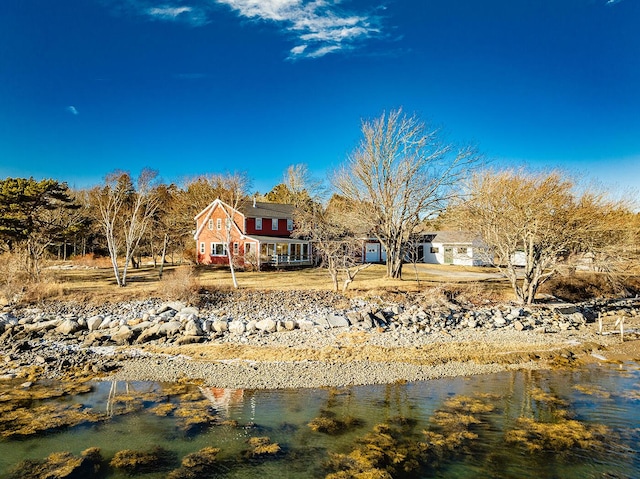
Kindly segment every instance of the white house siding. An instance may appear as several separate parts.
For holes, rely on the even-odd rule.
[[[375,263],[386,262],[387,256],[386,249],[379,242],[375,241],[365,241],[363,248],[363,261],[367,263]]]
[[[381,246],[380,243],[366,242],[364,246],[365,255],[364,262],[369,263],[375,263],[380,261],[380,250]]]
[[[450,264],[464,266],[479,266],[490,265],[491,261],[486,251],[486,246],[478,239],[474,239],[470,241],[457,242],[453,241],[438,241],[439,237],[453,236],[456,233],[443,232],[435,235],[432,242],[422,243],[424,253],[423,258],[424,263],[431,264]],[[450,261],[446,262],[445,253],[450,248]]]

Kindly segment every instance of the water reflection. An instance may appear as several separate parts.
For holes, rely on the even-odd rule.
[[[49,460],[90,464],[104,478],[139,477],[210,477],[233,478],[275,477],[292,478],[326,477],[332,479],[355,477],[494,478],[640,478],[637,444],[640,437],[640,421],[636,412],[640,400],[639,371],[636,363],[559,371],[526,371],[415,383],[343,388],[263,391],[197,387],[184,384],[106,382],[86,385],[33,384],[28,391],[8,382],[0,383],[1,426],[5,439],[0,442],[0,477],[44,477]],[[55,418],[56,428],[46,428],[30,411],[46,411]],[[29,429],[29,421],[36,422],[40,427]],[[17,438],[14,433],[23,428],[26,432]]]

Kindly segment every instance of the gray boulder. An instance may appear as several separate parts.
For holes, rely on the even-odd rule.
[[[183,326],[179,321],[169,321],[169,322],[161,324],[158,331],[158,335],[170,337],[175,335],[179,333]]]
[[[189,316],[190,315],[198,316],[199,312],[198,308],[194,307],[185,307],[179,310],[179,311],[181,315]]]
[[[299,328],[304,331],[309,331],[314,329],[316,324],[312,321],[308,320],[302,320],[298,322],[298,324]]]
[[[154,325],[143,331],[137,339],[135,343],[141,344],[148,341],[159,338],[159,330],[162,324],[154,324]]]
[[[286,331],[291,331],[295,329],[296,329],[297,324],[295,320],[285,320],[284,322],[283,320],[283,325]]]
[[[326,319],[328,326],[332,328],[347,327],[350,325],[349,321],[343,316],[331,314],[329,314]]]
[[[38,331],[44,331],[56,328],[60,323],[58,319],[52,319],[54,320],[42,321],[30,324],[26,324],[24,327],[25,331],[33,332]]]
[[[253,333],[258,330],[257,329],[256,324],[258,323],[254,320],[250,320],[246,325],[246,332],[249,333]]]
[[[187,322],[184,329],[185,335],[190,336],[201,336],[204,334],[202,329],[198,321],[192,319],[188,321]]]
[[[228,325],[228,329],[230,333],[238,335],[242,335],[246,331],[246,327],[243,321],[231,321]]]
[[[80,326],[76,320],[70,319],[66,319],[56,328],[56,332],[66,335],[72,334],[80,330]]]
[[[258,321],[255,325],[257,329],[266,332],[275,332],[277,328],[277,322],[270,318],[269,318]]]
[[[134,333],[128,325],[122,325],[115,333],[111,335],[111,339],[120,345],[128,344],[131,339],[134,335]]]
[[[155,324],[150,321],[143,321],[137,324],[136,324],[131,327],[132,331],[139,333],[146,330]]]
[[[217,320],[213,322],[212,327],[214,331],[220,333],[228,331],[230,328],[229,322],[221,320]],[[236,322],[242,324],[244,323],[238,322]]]
[[[103,317],[98,315],[90,317],[86,320],[87,328],[90,332],[100,329],[100,327],[103,321]]]

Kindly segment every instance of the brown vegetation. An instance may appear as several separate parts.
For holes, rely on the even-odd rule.
[[[506,441],[521,445],[526,448],[529,452],[548,451],[560,452],[575,448],[590,449],[602,447],[608,430],[604,425],[587,425],[578,421],[562,418],[556,422],[548,423],[537,421],[531,418],[522,417],[517,420],[516,427],[506,433]]]
[[[106,419],[105,415],[84,407],[80,404],[72,404],[64,402],[42,402],[51,399],[82,394],[90,392],[92,388],[87,383],[81,384],[61,381],[54,385],[26,382],[19,386],[13,382],[2,382],[0,390],[0,436],[7,438],[19,438],[74,426],[79,424],[100,422]]]
[[[206,447],[196,452],[189,454],[182,459],[181,467],[168,474],[168,479],[196,479],[202,477],[209,477],[208,474],[212,472],[217,462],[217,456],[220,451],[220,448]]]
[[[330,435],[338,435],[352,428],[362,425],[362,421],[356,418],[349,416],[342,419],[337,418],[330,414],[325,413],[309,422],[308,426],[312,431],[324,433]]]
[[[17,302],[31,304],[49,300],[60,300],[99,304],[150,298],[178,300],[197,306],[202,291],[225,291],[230,289],[228,268],[181,266],[165,266],[163,278],[159,278],[159,268],[144,263],[137,269],[130,271],[126,288],[117,287],[112,269],[103,265],[105,259],[86,256],[73,261],[51,262],[42,273],[42,281],[35,283],[20,275],[15,256],[4,254],[0,260],[0,303]],[[428,269],[419,271],[418,279],[388,279],[384,265],[373,265],[359,273],[347,295],[372,298],[423,292],[424,307],[446,305],[451,302],[460,304],[483,305],[513,300],[514,296],[508,281],[497,279],[479,281],[472,276],[478,273],[493,273],[495,269],[483,267],[466,267],[447,265],[429,265]],[[543,285],[541,292],[570,301],[577,301],[606,296],[640,293],[640,277],[630,275],[617,282],[612,282],[606,273],[576,273],[553,278]],[[332,284],[323,268],[308,268],[296,270],[257,271],[236,271],[241,290],[331,290]]]
[[[116,453],[110,462],[110,466],[114,468],[123,470],[128,474],[135,474],[149,472],[156,472],[162,470],[166,470],[171,463],[175,461],[175,454],[161,447],[156,447],[149,451],[121,450]]]
[[[543,351],[539,344],[511,342],[507,343],[502,341],[495,343],[484,341],[474,341],[439,343],[434,343],[427,346],[403,347],[385,347],[359,343],[356,335],[356,341],[352,341],[352,335],[343,336],[342,342],[332,347],[315,348],[311,346],[301,347],[258,346],[231,344],[218,344],[192,345],[177,347],[164,347],[157,351],[169,354],[185,354],[197,360],[206,361],[233,359],[253,361],[316,361],[349,362],[361,360],[376,362],[388,362],[435,366],[449,362],[474,362],[480,364],[513,364],[524,363],[534,360],[553,360],[561,355],[575,357],[598,347],[593,344],[576,345],[569,348],[560,338],[558,344],[548,344]],[[149,350],[154,351],[150,346]]]
[[[572,274],[564,274],[552,278],[541,287],[540,292],[552,295],[566,301],[578,302],[599,297],[607,297],[633,295],[640,293],[640,277],[631,275],[621,276],[613,276],[602,273],[575,272]]]
[[[67,479],[91,477],[95,477],[99,472],[101,468],[102,458],[99,449],[95,448],[91,448],[82,452],[80,456],[76,456],[68,452],[54,452],[42,461],[34,460],[26,460],[19,463],[11,472],[8,477],[11,479]]]
[[[247,440],[247,442],[250,448],[245,454],[246,456],[251,457],[264,456],[268,456],[277,454],[281,452],[281,448],[278,443],[273,443],[269,437],[252,437]]]

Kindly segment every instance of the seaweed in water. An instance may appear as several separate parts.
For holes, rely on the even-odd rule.
[[[9,479],[81,479],[89,477],[95,477],[102,468],[102,457],[98,448],[91,448],[82,452],[80,456],[75,456],[69,452],[56,452],[51,454],[43,460],[25,460],[18,464],[8,476]]]
[[[168,479],[193,479],[206,477],[216,472],[217,458],[220,449],[211,447],[206,447],[196,452],[189,454],[183,458],[180,468],[174,470],[168,475]]]
[[[122,470],[129,474],[153,472],[169,469],[176,460],[175,453],[160,447],[156,447],[149,451],[124,450],[118,451],[110,462],[111,467]]]

